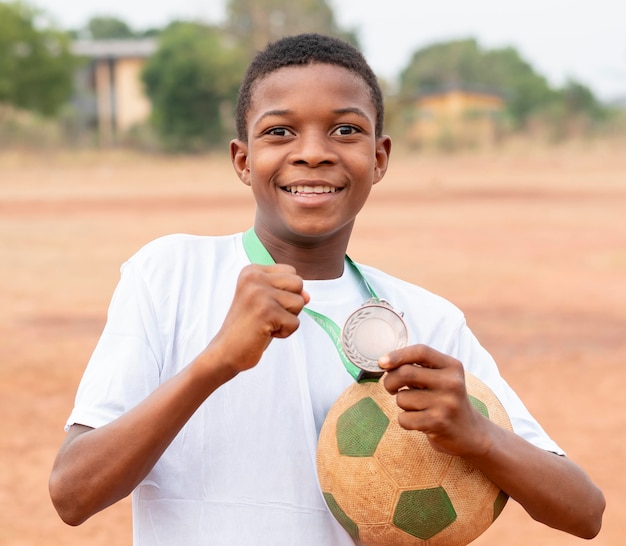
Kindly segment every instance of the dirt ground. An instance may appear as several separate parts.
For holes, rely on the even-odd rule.
[[[608,501],[603,530],[592,544],[616,546],[625,542],[626,476],[625,410],[626,358],[626,156],[619,146],[447,157],[394,157],[387,178],[376,187],[354,231],[350,252],[353,259],[374,265],[446,296],[465,311],[469,325],[496,358],[504,375],[551,435],[602,486]],[[237,181],[226,159],[215,157],[169,159],[114,153],[81,153],[40,156],[0,153],[0,303],[0,546],[106,546],[131,544],[129,499],[73,529],[57,518],[48,497],[47,479],[84,365],[99,336],[121,263],[147,241],[170,232],[217,234],[243,230],[251,225],[254,209],[248,189]],[[512,501],[501,516],[473,545],[576,545],[583,541],[535,523]]]

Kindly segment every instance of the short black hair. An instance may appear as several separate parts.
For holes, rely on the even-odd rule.
[[[251,106],[253,85],[260,79],[281,68],[291,66],[300,66],[315,63],[329,64],[343,67],[351,71],[361,78],[370,89],[372,101],[376,111],[376,119],[375,134],[377,138],[382,136],[384,115],[383,95],[376,76],[360,51],[350,44],[340,39],[315,33],[307,33],[283,38],[270,44],[253,59],[246,72],[239,90],[236,108],[236,126],[238,138],[243,141],[247,141],[247,115]]]

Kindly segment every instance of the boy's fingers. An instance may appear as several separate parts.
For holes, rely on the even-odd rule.
[[[458,391],[464,384],[463,366],[459,361],[426,345],[414,345],[388,353],[379,359],[379,364],[387,373],[385,380],[385,388],[393,395],[406,388],[422,390],[423,389],[429,390]]]
[[[303,290],[303,281],[292,266],[281,264],[273,264],[275,265],[263,266],[251,266],[258,268],[258,271],[263,275],[265,280],[272,286],[277,289],[300,294]]]
[[[275,297],[277,302],[281,308],[296,316],[300,313],[307,302],[306,293],[294,293],[280,290],[275,295]]]
[[[276,338],[285,338],[291,335],[299,326],[300,322],[298,318],[290,313],[283,316],[281,321],[277,328],[272,331],[271,337]]]
[[[429,389],[431,379],[428,374],[432,374],[432,370],[411,364],[404,364],[397,368],[389,371],[384,378],[384,385],[387,391],[393,395],[397,394],[404,389]]]
[[[416,344],[392,351],[380,358],[378,362],[380,367],[387,371],[395,369],[405,364],[416,364],[424,367],[437,369],[446,367],[452,364],[453,358],[426,345],[422,344]]]
[[[304,301],[304,305],[306,305],[310,302],[311,298],[309,293],[307,291],[303,290],[301,292],[301,296],[303,297]]]

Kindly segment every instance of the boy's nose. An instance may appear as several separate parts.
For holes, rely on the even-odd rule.
[[[305,164],[312,167],[323,164],[334,164],[337,160],[337,156],[335,151],[329,138],[324,135],[303,133],[299,137],[291,157],[292,162],[296,164]]]

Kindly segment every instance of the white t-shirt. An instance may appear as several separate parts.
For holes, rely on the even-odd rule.
[[[343,366],[329,335],[305,313],[300,313],[300,328],[287,339],[274,339],[256,367],[239,375],[213,393],[191,418],[133,494],[133,530],[135,546],[180,545],[352,546],[353,541],[328,511],[317,481],[316,446],[319,430],[329,408],[353,380]],[[239,234],[221,237],[173,235],[152,241],[122,266],[122,276],[112,299],[105,329],[86,368],[67,427],[76,423],[96,428],[107,424],[140,402],[164,381],[178,373],[202,351],[219,330],[232,301],[239,272],[249,263]],[[368,266],[359,266],[374,291],[404,313],[411,343],[425,343],[462,361],[466,369],[487,383],[506,408],[516,433],[541,448],[562,454],[500,376],[497,367],[466,326],[462,313],[448,301]],[[305,281],[305,288],[311,295],[310,308],[327,316],[339,325],[370,296],[355,270],[345,266],[342,278],[324,281]]]

